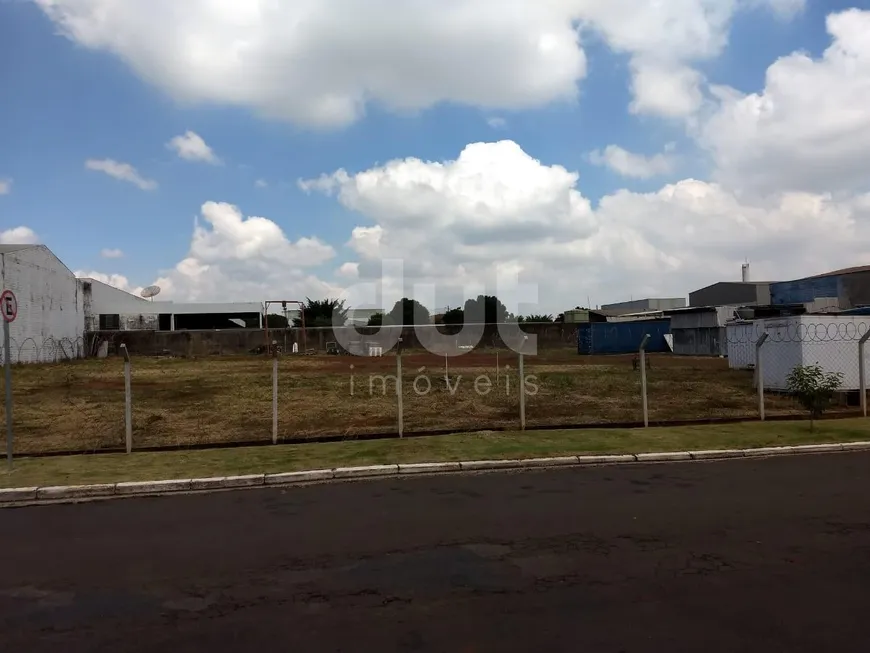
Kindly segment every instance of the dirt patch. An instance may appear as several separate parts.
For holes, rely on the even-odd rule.
[[[119,390],[123,391],[125,387],[125,382],[122,377],[121,379],[86,379],[80,382],[80,389],[97,390]],[[144,380],[137,380],[137,388],[141,389],[160,386],[156,382]]]

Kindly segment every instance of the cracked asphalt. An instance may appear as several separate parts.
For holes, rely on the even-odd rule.
[[[843,453],[763,459],[420,477],[0,510],[0,651],[45,652],[245,651],[250,650],[380,652],[614,652],[865,651],[869,633],[866,607],[870,602],[870,453]]]

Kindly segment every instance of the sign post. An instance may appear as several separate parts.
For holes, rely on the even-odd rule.
[[[7,461],[10,471],[13,463],[13,430],[11,369],[10,323],[16,319],[18,310],[17,300],[13,292],[5,289],[0,296],[0,313],[3,323],[4,357],[5,385],[5,405],[7,438],[6,445]]]

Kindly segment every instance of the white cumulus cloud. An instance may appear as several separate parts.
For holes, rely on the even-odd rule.
[[[121,258],[125,255],[122,250],[115,248],[103,248],[100,253],[103,258],[115,259],[116,258]]]
[[[362,3],[352,0],[310,0],[302,1],[251,0],[247,2],[154,0],[107,3],[102,0],[36,0],[39,5],[69,38],[90,48],[114,52],[140,74],[182,101],[204,101],[252,107],[262,114],[312,125],[341,126],[357,120],[371,100],[399,110],[415,110],[445,101],[496,107],[526,107],[576,95],[575,83],[585,75],[586,60],[569,12],[543,3],[521,3],[512,7],[486,0],[447,4],[430,0],[406,4],[378,0]]]
[[[8,229],[0,232],[0,244],[39,244],[40,240],[36,233],[28,227],[24,226],[19,226],[14,228]]]
[[[833,42],[817,60],[800,51],[780,58],[767,69],[764,88],[761,92],[744,94],[732,89],[718,87],[719,108],[702,126],[699,141],[712,153],[716,166],[716,178],[731,186],[762,193],[781,189],[844,192],[870,189],[866,170],[870,143],[870,11],[852,10],[829,15],[825,24]]]
[[[359,276],[359,264],[354,262],[344,262],[336,271],[336,276],[348,279],[357,279]]]
[[[142,190],[150,191],[155,190],[158,186],[157,182],[143,177],[131,164],[116,161],[112,159],[104,159],[100,160],[90,159],[85,162],[85,167],[90,170],[101,172],[119,180],[126,181],[135,185]]]
[[[645,179],[670,173],[674,166],[674,156],[668,153],[672,150],[672,144],[667,144],[666,152],[648,156],[631,152],[617,145],[608,145],[603,151],[595,150],[591,152],[589,158],[592,163],[599,166],[604,166],[623,176],[632,178]]]
[[[175,136],[167,143],[167,147],[173,151],[181,158],[190,161],[199,161],[216,165],[220,163],[220,159],[216,155],[210,146],[206,143],[202,137],[192,131],[188,130],[184,134]]]
[[[97,271],[83,270],[78,270],[73,273],[78,278],[88,278],[93,279],[130,293],[137,295],[140,293],[143,287],[133,285],[126,276],[120,274],[106,273]]]
[[[12,184],[12,179],[5,178],[7,179],[0,178],[0,195],[4,195],[11,192]]]
[[[329,261],[335,256],[334,248],[314,237],[303,237],[291,242],[277,223],[264,217],[244,216],[238,207],[223,202],[208,201],[203,204],[195,222],[189,249],[185,257],[170,269],[159,272],[139,286],[122,274],[93,271],[77,271],[76,276],[94,278],[137,295],[143,286],[155,284],[161,287],[160,299],[180,301],[248,301],[257,302],[273,299],[337,296],[341,291],[341,287],[319,278],[310,269]]]
[[[336,256],[333,248],[315,237],[303,237],[291,242],[277,223],[265,217],[244,216],[238,207],[225,203],[210,201],[202,204],[200,217],[196,221],[188,255],[171,270],[164,273],[156,280],[166,298],[180,298],[198,301],[236,301],[248,298],[252,301],[263,301],[267,293],[274,293],[275,298],[317,296],[339,292],[335,287],[319,279],[307,269],[327,262]]]
[[[382,285],[385,306],[407,292],[409,283],[433,283],[442,294],[437,303],[456,302],[473,286],[493,283],[498,267],[518,269],[521,281],[537,284],[541,309],[555,311],[584,302],[588,293],[600,303],[630,295],[684,296],[693,289],[718,280],[739,277],[741,261],[750,256],[758,275],[774,278],[806,274],[805,262],[810,256],[817,268],[837,268],[848,255],[859,257],[869,232],[870,202],[840,201],[825,193],[783,192],[749,203],[718,184],[690,179],[667,185],[654,193],[636,193],[625,190],[604,197],[594,208],[578,189],[578,173],[533,159],[512,141],[469,144],[454,161],[428,162],[408,157],[355,173],[341,170],[301,184],[309,190],[333,194],[344,206],[361,214],[370,223],[355,228],[348,244],[356,253],[360,279],[377,279],[384,261],[401,261],[403,276],[385,274]]]
[[[263,115],[321,127],[341,127],[359,119],[371,102],[398,111],[415,111],[447,101],[489,109],[523,109],[578,97],[577,86],[586,76],[587,62],[581,40],[587,32],[603,38],[613,51],[629,54],[633,62],[634,110],[673,114],[695,104],[697,75],[689,66],[719,54],[727,43],[732,16],[740,9],[767,6],[783,13],[798,0],[518,0],[466,0],[458,3],[432,0],[398,3],[390,0],[248,0],[239,3],[226,0],[125,0],[34,0],[66,37],[88,48],[113,53],[141,77],[183,102],[213,102],[250,108]],[[670,103],[655,83],[660,80],[680,96]]]
[[[676,118],[685,117],[695,113],[701,107],[704,97],[701,89],[704,80],[700,73],[689,66],[647,58],[634,58],[631,65],[633,75],[632,88],[634,98],[628,107],[631,113],[656,115],[668,118]]]
[[[183,99],[241,105],[268,115],[309,125],[339,126],[359,118],[369,101],[398,110],[420,109],[444,101],[480,106],[484,116],[576,96],[576,85],[586,73],[582,41],[593,30],[629,62],[632,113],[683,119],[713,165],[712,177],[679,179],[647,194],[621,190],[590,203],[579,174],[555,161],[538,161],[512,140],[469,143],[451,159],[434,161],[408,156],[354,170],[339,169],[297,182],[304,191],[330,195],[360,218],[345,241],[354,258],[338,266],[332,246],[313,237],[288,237],[276,218],[246,217],[232,204],[205,202],[186,257],[156,279],[167,298],[231,300],[335,295],[343,288],[361,297],[360,284],[391,266],[382,281],[382,307],[409,293],[408,282],[432,283],[439,289],[430,306],[455,305],[502,269],[538,286],[541,311],[557,312],[592,299],[593,304],[642,296],[684,296],[691,290],[722,279],[739,279],[741,262],[751,259],[755,278],[791,278],[870,260],[870,187],[864,171],[870,144],[870,11],[849,10],[827,16],[831,46],[819,57],[794,52],[770,64],[762,88],[738,90],[709,84],[698,71],[699,62],[718,56],[727,43],[729,26],[737,10],[762,7],[786,18],[804,6],[794,0],[600,0],[438,3],[424,0],[384,12],[383,0],[363,5],[344,0],[233,3],[207,0],[108,3],[95,0],[36,0],[69,37],[89,47],[114,52],[147,79]],[[611,144],[591,157],[626,176],[643,179],[674,172],[670,150],[647,156]],[[317,269],[329,263],[328,279]],[[157,32],[163,48],[152,48]]]

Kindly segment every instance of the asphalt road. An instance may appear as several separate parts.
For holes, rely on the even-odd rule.
[[[380,652],[616,652],[867,651],[870,596],[870,454],[846,453],[769,459],[378,480],[329,485],[0,510],[0,651],[35,653],[194,651]]]

